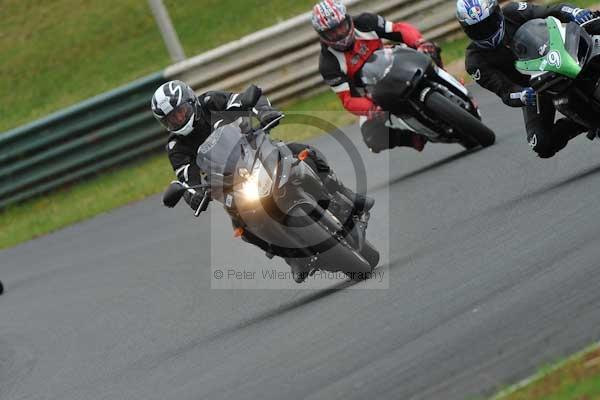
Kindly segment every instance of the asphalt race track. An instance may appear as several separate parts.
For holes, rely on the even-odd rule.
[[[325,290],[211,290],[211,276],[220,265],[240,267],[254,263],[288,271],[279,260],[270,261],[252,247],[232,237],[231,226],[222,210],[213,202],[210,213],[194,220],[188,208],[164,209],[159,195],[0,253],[0,277],[6,288],[0,300],[0,399],[144,399],[456,399],[492,394],[500,387],[526,377],[542,365],[580,349],[600,338],[600,159],[600,142],[590,142],[584,137],[577,138],[558,156],[548,161],[536,158],[525,141],[520,111],[504,108],[494,97],[475,89],[487,123],[497,132],[498,143],[490,149],[468,153],[456,145],[429,145],[422,154],[404,148],[378,155],[367,153],[355,126],[348,131],[369,170],[368,190],[377,200],[369,230],[371,240],[384,250],[385,263],[380,268],[390,287],[381,290],[373,280],[359,284],[366,290],[341,290],[352,285],[333,281]],[[334,140],[328,137],[315,141],[344,179],[352,181],[352,166]]]

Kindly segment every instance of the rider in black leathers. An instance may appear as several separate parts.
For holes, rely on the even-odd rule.
[[[231,122],[239,116],[248,116],[249,113],[260,121],[262,127],[284,116],[281,112],[273,108],[266,96],[261,96],[255,105],[241,105],[241,94],[219,91],[210,91],[197,96],[189,86],[181,81],[170,81],[160,86],[155,92],[151,101],[152,114],[170,133],[166,147],[171,164],[179,181],[191,186],[202,184],[202,173],[195,162],[199,147],[219,124]],[[329,166],[324,156],[312,146],[298,143],[286,144],[295,155],[305,149],[310,149],[311,158],[307,160],[320,176],[328,190],[340,192],[354,202],[355,213],[368,212],[374,204],[374,200],[364,195],[355,193],[343,185]],[[204,196],[204,190],[189,189],[184,195],[185,200],[196,213],[203,211],[198,209]],[[241,238],[267,251],[269,245],[246,230]],[[235,228],[238,223],[232,214],[232,222]],[[251,108],[250,113],[246,108]]]
[[[467,71],[478,84],[498,95],[507,106],[514,107],[522,107],[527,133],[528,142],[534,151],[542,158],[549,158],[565,147],[570,139],[585,131],[586,128],[565,117],[554,123],[556,111],[551,98],[547,96],[538,96],[529,85],[529,77],[518,72],[515,68],[516,57],[511,48],[512,39],[519,27],[529,20],[553,16],[564,22],[574,21],[581,24],[592,18],[592,12],[563,3],[551,6],[536,5],[524,2],[512,2],[500,8],[496,0],[457,0],[457,16],[466,34],[472,41],[466,49],[465,66]]]

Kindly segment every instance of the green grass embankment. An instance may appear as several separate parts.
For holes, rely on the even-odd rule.
[[[509,388],[508,388],[496,396],[491,400],[600,400],[600,345],[595,345],[555,365],[544,367],[534,376],[523,383]]]
[[[0,14],[0,77],[0,132],[10,129],[162,69],[171,63],[147,2],[138,0],[82,0],[75,3],[71,0],[36,1],[32,0],[4,0]],[[187,55],[194,55],[311,9],[314,0],[231,0],[215,0],[191,1],[164,0]]]

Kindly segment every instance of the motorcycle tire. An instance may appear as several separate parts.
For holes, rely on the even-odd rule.
[[[470,113],[448,99],[438,92],[431,92],[425,101],[425,105],[429,111],[439,119],[451,126],[458,135],[462,138],[461,142],[463,146],[469,149],[479,146],[486,147],[493,145],[495,141],[495,135],[493,131],[486,126],[479,120]]]

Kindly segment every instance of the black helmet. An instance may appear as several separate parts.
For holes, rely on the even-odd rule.
[[[178,80],[174,80],[161,85],[155,92],[152,98],[151,103],[152,112],[155,118],[171,133],[184,136],[189,134],[194,128],[194,123],[198,116],[198,100],[192,88],[183,82]]]
[[[504,38],[505,26],[504,16],[497,0],[458,0],[456,13],[458,21],[466,34],[477,46],[485,48],[494,48],[499,46]]]

